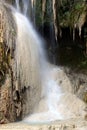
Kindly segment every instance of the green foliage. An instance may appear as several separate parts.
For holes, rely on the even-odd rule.
[[[60,27],[71,27],[73,28],[76,23],[78,23],[79,20],[82,14],[87,14],[87,5],[85,4],[85,0],[78,0],[80,1],[74,0],[62,0],[62,2],[58,7],[58,20]],[[52,11],[53,6],[51,1],[49,0],[47,0],[46,7],[45,16],[43,19],[42,12],[42,2],[43,1],[39,0],[37,1],[36,2],[36,7],[35,11],[36,9],[36,15],[35,13],[36,19],[36,25],[39,26],[40,26],[44,23],[46,23],[44,22],[51,24],[49,23],[53,23],[53,9]]]
[[[75,9],[78,10],[84,9],[83,8],[83,4],[78,3],[78,4],[75,5]]]
[[[64,27],[68,27],[66,26],[71,27],[73,28],[75,23],[78,23],[78,21],[81,15],[86,13],[87,7],[87,5],[82,1],[76,2],[68,1],[68,2],[65,0],[61,6],[60,6],[59,10],[59,14],[58,14],[60,26]]]

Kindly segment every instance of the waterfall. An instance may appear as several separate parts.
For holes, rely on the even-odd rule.
[[[29,2],[30,4],[29,0],[22,0],[23,6],[23,14],[26,15],[27,15],[28,8],[29,6]]]
[[[20,12],[20,7],[19,0],[15,0],[17,10]]]
[[[13,13],[17,26],[17,31],[18,29],[17,35],[16,46],[15,57],[16,63],[17,69],[16,67],[17,73],[17,77],[18,81],[20,81],[22,89],[25,85],[26,87],[30,86],[31,92],[31,99],[34,103],[32,107],[35,107],[37,102],[38,105],[40,98],[41,98],[45,97],[46,99],[48,110],[48,121],[53,120],[54,120],[55,114],[58,114],[57,118],[60,117],[61,117],[59,113],[58,111],[57,113],[57,103],[60,98],[61,92],[60,88],[57,84],[51,77],[51,70],[47,61],[44,51],[43,47],[43,43],[38,36],[35,31],[30,22],[26,17],[21,14],[17,12]],[[41,112],[42,116],[44,116],[46,115],[46,112],[42,113]],[[50,114],[52,114],[53,118],[54,119],[50,119]],[[29,101],[28,104],[31,104]],[[26,120],[25,118],[24,122]],[[58,94],[59,92],[59,96]],[[32,99],[33,98],[35,99]],[[34,105],[35,103],[35,106]],[[38,116],[39,118],[39,115]]]
[[[17,37],[16,41],[15,56],[16,68],[15,70],[17,75],[17,79],[20,83],[22,89],[24,86],[29,87],[30,87],[29,91],[27,93],[28,100],[27,103],[27,110],[28,112],[30,108],[32,114],[27,116],[23,121],[24,122],[47,122],[57,120],[59,119],[60,120],[68,119],[76,116],[81,112],[80,106],[79,104],[79,109],[77,106],[77,109],[76,114],[74,111],[73,113],[72,106],[77,104],[76,103],[75,101],[73,104],[74,98],[74,97],[70,95],[63,93],[60,85],[58,85],[58,83],[53,77],[54,74],[55,76],[55,69],[56,71],[56,72],[60,70],[58,67],[53,68],[48,62],[46,57],[44,49],[42,40],[41,40],[31,24],[29,19],[25,16],[21,14],[16,11],[13,11],[13,15],[17,26]],[[68,102],[65,101],[69,100],[68,101]],[[71,105],[69,104],[72,103]],[[69,99],[70,97],[70,101]]]
[[[26,16],[28,11],[28,7],[30,7],[30,6],[29,3],[30,5],[30,0],[22,0],[21,2],[21,6],[20,4],[20,0],[15,0],[16,7],[17,11],[22,13]]]
[[[23,15],[29,17],[31,21],[32,21],[34,26],[35,26],[35,22],[36,22],[35,18],[36,10],[36,0],[20,0],[22,1],[18,0],[15,0],[15,3],[17,11],[23,14],[25,14]]]

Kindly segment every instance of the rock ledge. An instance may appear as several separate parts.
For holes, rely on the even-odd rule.
[[[41,124],[33,124],[35,123],[28,124],[22,123],[24,122],[9,124],[1,125],[0,128],[0,130],[87,130],[87,121],[86,121],[82,119],[72,119],[68,120],[62,121],[57,121],[49,123],[43,124],[45,123]]]

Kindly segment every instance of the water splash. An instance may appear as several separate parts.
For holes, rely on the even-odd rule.
[[[45,103],[45,107],[41,106],[39,107],[43,107],[42,110],[43,110],[41,113],[40,109],[38,112],[35,112],[31,115],[30,115],[23,120],[24,122],[33,123],[46,123],[52,121],[58,120],[62,120],[66,118],[60,113],[60,111],[58,109],[58,103],[60,100],[62,95],[61,90],[60,88],[54,80],[51,80],[50,77],[48,81],[43,81],[45,82],[44,86],[45,84],[44,89],[45,89],[44,92],[44,96],[43,100],[47,103]],[[40,102],[42,102],[41,100]],[[48,109],[45,109],[46,108]]]
[[[47,102],[49,111],[54,112],[58,111],[57,110],[57,106],[58,108],[57,104],[60,99],[61,93],[61,89],[60,88],[54,80],[49,80],[47,83],[46,88],[47,86],[47,98],[48,102],[47,100],[48,104]]]

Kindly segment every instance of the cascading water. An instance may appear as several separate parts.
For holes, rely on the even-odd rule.
[[[26,17],[19,13],[15,11],[13,11],[13,15],[15,19],[15,21],[17,25],[17,37],[16,46],[15,57],[17,70],[17,77],[19,81],[20,79],[21,87],[27,86],[26,87],[30,86],[32,91],[32,92],[28,95],[32,97],[31,102],[33,102],[32,108],[33,106],[34,108],[32,112],[33,114],[28,116],[28,117],[23,120],[25,122],[46,122],[53,121],[59,119],[61,120],[66,119],[73,117],[75,117],[75,114],[70,110],[69,110],[68,106],[64,100],[65,99],[64,94],[61,89],[61,88],[53,78],[53,68],[51,68],[45,56],[43,47],[42,42],[35,31],[30,22]],[[31,105],[30,101],[26,103]],[[58,69],[60,68],[56,68],[56,71],[60,70]],[[36,92],[35,90],[36,88]]]
[[[22,0],[23,6],[24,6],[23,9],[23,14],[26,15],[27,15],[27,13],[29,5],[29,0]]]
[[[16,12],[14,15],[15,17],[18,28],[18,33],[17,38],[16,49],[15,56],[17,64],[17,77],[20,77],[21,85],[24,86],[36,86],[36,87],[40,85],[40,81],[43,91],[41,97],[43,97],[43,95],[46,99],[48,110],[47,114],[48,112],[49,116],[51,113],[55,115],[56,113],[57,115],[57,103],[61,94],[60,88],[54,80],[52,80],[49,73],[50,73],[50,70],[47,62],[45,58],[44,52],[41,44],[43,43],[39,40],[39,39],[36,33],[30,23],[25,16],[22,15]],[[52,119],[48,116],[48,120],[55,120],[54,119],[54,118]],[[41,113],[42,116],[46,115],[46,113]],[[60,114],[58,112],[58,118]],[[39,118],[39,115],[38,116]]]
[[[21,3],[22,7],[20,5],[20,0],[15,0],[16,8],[18,12],[22,13],[26,16],[28,11],[28,7],[30,7],[30,6],[29,3],[30,5],[30,0],[23,0],[21,1],[22,5]]]
[[[19,12],[20,12],[20,7],[19,0],[15,0],[16,7]]]
[[[57,112],[57,103],[60,97],[61,93],[60,87],[59,87],[55,81],[51,79],[50,74],[49,64],[48,64],[46,59],[45,56],[42,43],[41,41],[34,30],[31,24],[26,17],[19,13],[16,12],[12,15],[14,15],[16,20],[18,32],[16,46],[15,58],[17,63],[17,75],[18,79],[20,76],[21,86],[41,86],[42,86],[42,91],[40,96],[38,97],[45,97],[46,99],[46,103],[48,108],[47,112],[40,113],[43,117],[44,116],[48,113],[48,119],[43,119],[47,121],[51,120],[54,120],[55,114],[58,114],[57,118],[62,116]],[[50,119],[50,115],[52,114],[53,119]],[[19,7],[19,5],[16,6]],[[37,101],[38,103],[40,102],[38,101]],[[39,118],[39,113],[38,115]]]
[[[17,11],[25,15],[26,16],[30,17],[30,18],[34,24],[35,26],[35,20],[36,6],[36,0],[20,0],[22,1],[19,0],[15,0],[15,4]]]

